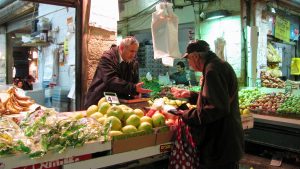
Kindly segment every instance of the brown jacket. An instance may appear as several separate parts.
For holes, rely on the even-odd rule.
[[[200,165],[203,167],[216,167],[230,163],[239,161],[242,157],[244,146],[244,137],[239,110],[238,93],[238,85],[235,73],[231,66],[226,62],[221,60],[211,51],[203,73],[204,77],[203,88],[198,94],[194,93],[191,99],[197,100],[197,109],[191,110],[183,114],[183,119],[192,129],[192,133],[196,139],[198,149],[200,153]]]
[[[117,93],[118,97],[123,98],[131,98],[138,93],[136,93],[135,84],[138,83],[139,79],[138,67],[138,63],[135,59],[133,62],[129,63],[124,62],[124,61],[120,63],[118,50],[113,48],[103,53],[102,57],[101,57],[92,81],[85,98],[85,108],[87,108],[91,105],[95,104],[104,96],[104,92],[112,92]]]

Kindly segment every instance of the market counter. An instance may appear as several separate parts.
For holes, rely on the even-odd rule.
[[[71,169],[78,168],[82,169],[89,168],[99,168],[111,166],[145,158],[149,157],[166,156],[167,158],[172,146],[172,141],[174,137],[175,129],[171,127],[168,131],[165,126],[157,130],[153,133],[131,137],[125,139],[115,140],[104,142],[90,142],[85,144],[81,147],[75,148],[67,148],[63,153],[49,152],[41,158],[35,159],[30,159],[27,154],[23,154],[0,158],[0,165],[1,169],[19,169],[24,168],[28,169],[41,168],[48,168],[55,169],[62,168]],[[244,129],[249,129],[253,125],[251,119],[252,116],[247,116],[241,119],[247,124],[243,125]],[[97,156],[93,156],[96,154],[102,154]]]
[[[130,151],[116,154],[104,156],[103,157],[95,158],[88,160],[82,161],[75,163],[68,164],[63,166],[64,169],[70,169],[79,168],[83,169],[88,168],[101,168],[115,165],[128,162],[131,161],[140,159],[153,156],[162,154],[168,152],[170,150],[172,143],[166,143],[162,144],[149,147],[142,148],[137,150]],[[170,149],[166,149],[167,146]]]
[[[141,98],[137,99],[133,99],[131,100],[119,99],[119,100],[121,104],[124,104],[134,109],[136,108],[140,108],[145,109],[147,107],[149,107],[149,103],[148,102],[149,98]]]
[[[300,120],[298,119],[291,119],[287,118],[270,116],[266,115],[254,114],[254,126],[249,133],[246,138],[246,141],[257,144],[275,148],[279,148],[283,150],[288,151],[299,153],[300,153],[300,129]]]
[[[53,168],[67,164],[72,163],[73,163],[91,158],[91,154],[94,153],[99,152],[110,151],[111,149],[111,142],[107,142],[103,143],[99,142],[93,142],[85,144],[84,145],[84,146],[76,148],[69,148],[65,151],[62,153],[53,152],[49,152],[41,158],[35,159],[31,159],[25,154],[15,155],[8,157],[1,157],[0,159],[0,163],[1,169],[9,169],[22,168],[26,167],[26,169],[35,168]]]

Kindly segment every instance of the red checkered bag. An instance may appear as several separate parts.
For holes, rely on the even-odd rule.
[[[200,168],[199,163],[199,155],[196,149],[196,145],[191,134],[189,126],[185,125],[185,124],[180,117],[178,120],[178,125],[176,138],[172,149],[171,152],[169,160],[169,169],[198,169]]]

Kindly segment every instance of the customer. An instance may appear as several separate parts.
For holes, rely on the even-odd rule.
[[[127,37],[123,39],[118,47],[111,47],[110,50],[104,52],[100,60],[85,99],[85,108],[87,108],[91,105],[95,104],[104,96],[104,92],[116,92],[119,98],[131,99],[138,96],[139,93],[148,93],[152,91],[147,89],[142,88],[143,83],[139,82],[138,63],[136,59],[136,55],[139,47],[139,43],[136,38],[132,37]]]
[[[32,75],[28,75],[25,79],[24,83],[23,90],[33,90],[33,84],[35,83],[35,79]]]
[[[172,88],[173,95],[178,98],[188,98],[189,96],[191,102],[197,103],[197,108],[186,111],[181,111],[181,115],[184,122],[191,127],[191,131],[196,142],[199,153],[199,158],[201,169],[219,169],[223,168],[230,169],[235,169],[239,168],[239,160],[242,158],[244,146],[244,137],[239,110],[238,95],[238,85],[235,73],[232,67],[226,62],[217,57],[210,49],[208,43],[202,40],[197,40],[187,45],[187,52],[185,56],[188,60],[190,66],[196,71],[203,72],[203,81],[201,91],[197,93],[190,92],[184,89]]]
[[[181,61],[179,61],[176,65],[177,72],[173,73],[175,74],[170,75],[170,79],[173,80],[174,80],[176,85],[180,84],[189,85],[188,79],[187,78],[187,74],[185,70],[185,64]]]
[[[21,78],[17,77],[13,78],[13,85],[21,89],[23,88],[23,82]]]

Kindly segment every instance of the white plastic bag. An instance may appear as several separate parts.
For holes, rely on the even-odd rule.
[[[174,14],[171,3],[164,2],[160,3],[156,6],[156,10],[157,11],[152,14],[152,22],[151,24],[152,36],[154,55],[154,59],[163,58],[165,58],[163,64],[167,64],[169,67],[171,63],[165,60],[171,59],[168,57],[175,58],[181,58],[181,54],[179,50],[178,39],[178,17]]]

